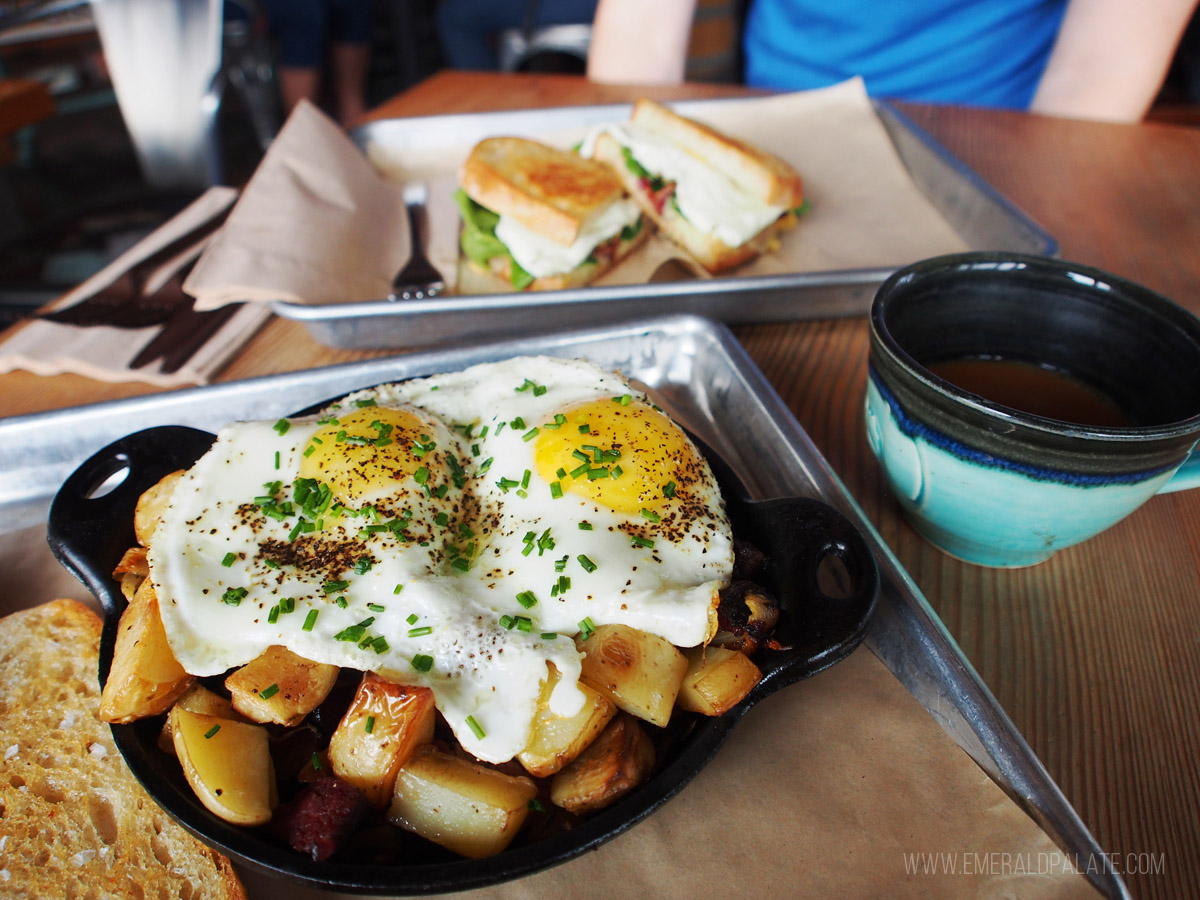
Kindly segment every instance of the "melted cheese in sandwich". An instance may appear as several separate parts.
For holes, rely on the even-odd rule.
[[[549,239],[508,216],[501,216],[495,230],[497,238],[504,243],[520,266],[536,278],[568,273],[583,263],[597,246],[620,232],[623,228],[636,222],[640,214],[635,202],[622,198],[585,222],[576,240],[569,247]]]
[[[698,155],[661,133],[633,123],[607,126],[607,131],[621,144],[629,149],[635,159],[648,171],[676,183],[675,199],[683,216],[699,230],[733,247],[744,244],[786,212],[786,207],[768,205],[749,193],[726,174]]]

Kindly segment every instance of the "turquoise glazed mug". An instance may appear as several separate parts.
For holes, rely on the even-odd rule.
[[[1032,565],[1113,525],[1155,494],[1200,486],[1200,453],[1193,452],[1200,437],[1200,320],[1149,289],[1098,270],[1060,260],[1000,253],[970,253],[929,259],[899,270],[879,288],[871,310],[866,433],[888,483],[913,527],[939,548],[968,562],[989,566]]]

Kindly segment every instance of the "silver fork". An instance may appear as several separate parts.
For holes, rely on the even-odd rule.
[[[428,192],[425,184],[416,184],[405,187],[404,198],[409,222],[411,251],[409,259],[394,278],[388,300],[393,301],[433,298],[445,288],[445,282],[441,273],[427,258],[422,250],[423,234],[427,220],[425,204]]]

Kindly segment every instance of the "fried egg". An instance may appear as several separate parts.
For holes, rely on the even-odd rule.
[[[178,484],[148,554],[167,636],[181,665],[194,675],[215,675],[250,661],[271,645],[283,645],[307,659],[363,670],[432,689],[438,708],[465,749],[486,762],[506,762],[525,747],[549,663],[562,675],[549,700],[552,712],[572,716],[584,701],[577,686],[581,657],[572,638],[602,624],[624,624],[656,634],[681,647],[699,645],[713,634],[718,593],[732,570],[732,539],[720,492],[707,463],[679,426],[622,378],[581,360],[523,357],[357,392],[316,416],[230,425]]]

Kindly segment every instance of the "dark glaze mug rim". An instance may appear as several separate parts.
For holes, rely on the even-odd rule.
[[[892,304],[900,302],[923,283],[950,278],[989,280],[1038,276],[1054,280],[1082,295],[1091,284],[1104,287],[1107,296],[1119,298],[1131,307],[1135,305],[1178,330],[1194,348],[1197,365],[1196,371],[1200,374],[1200,320],[1169,299],[1141,285],[1093,267],[1052,258],[1000,252],[972,252],[935,257],[900,268],[882,283],[876,294],[870,313],[871,377],[887,385],[886,375],[879,364],[891,361],[908,376],[939,397],[945,405],[968,408],[976,417],[998,426],[1072,439],[1139,444],[1180,438],[1200,432],[1200,406],[1194,414],[1168,422],[1149,425],[1111,426],[1084,425],[1048,418],[1000,404],[963,389],[933,373],[901,344],[888,322]]]

